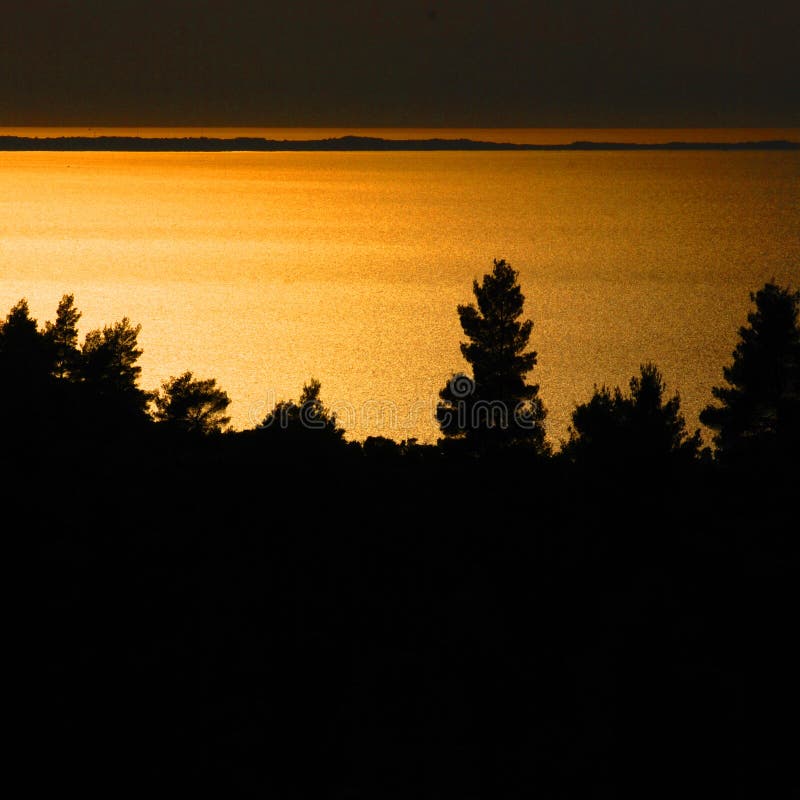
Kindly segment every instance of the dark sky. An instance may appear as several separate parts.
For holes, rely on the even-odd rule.
[[[800,2],[683,0],[285,0],[0,0],[0,125],[492,126],[618,127],[800,126]]]

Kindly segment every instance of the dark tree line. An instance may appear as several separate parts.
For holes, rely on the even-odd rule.
[[[468,372],[452,376],[440,394],[438,446],[375,437],[351,443],[312,378],[296,399],[279,401],[252,430],[231,431],[227,395],[215,382],[183,371],[152,392],[141,388],[139,327],[126,318],[80,337],[74,297],[64,296],[53,321],[40,326],[21,300],[0,324],[0,492],[9,538],[33,543],[33,576],[19,594],[29,637],[10,652],[23,654],[22,725],[11,727],[26,753],[26,785],[47,795],[73,785],[91,797],[122,793],[278,797],[293,800],[369,798],[675,798],[690,789],[712,798],[780,797],[796,777],[794,737],[780,723],[793,720],[797,677],[794,637],[799,542],[796,534],[799,294],[768,283],[753,295],[754,307],[703,421],[717,434],[713,455],[688,427],[656,364],[644,363],[625,388],[601,386],[574,409],[568,438],[554,455],[545,438],[546,409],[533,376],[537,363],[516,271],[501,260],[474,288],[476,304],[459,307]]]
[[[79,341],[78,324],[81,316],[70,293],[60,300],[54,321],[40,326],[31,316],[26,299],[19,300],[0,324],[0,414],[6,422],[4,437],[10,442],[57,440],[61,436],[105,437],[130,434],[152,426],[179,436],[207,437],[233,433],[227,411],[231,398],[211,379],[198,379],[189,370],[151,391],[140,388],[140,327],[127,318],[88,333]],[[460,349],[473,374],[454,373],[443,388],[435,415],[443,436],[436,451],[474,456],[513,452],[541,460],[554,456],[545,429],[547,411],[536,383],[529,382],[538,354],[529,348],[533,320],[523,319],[524,299],[516,271],[504,260],[495,260],[491,271],[472,284],[476,302],[456,308],[466,340]],[[723,368],[724,385],[711,388],[714,399],[701,413],[701,421],[713,431],[713,459],[721,464],[749,464],[767,460],[783,463],[796,458],[800,444],[800,327],[797,322],[800,293],[768,282],[750,297],[754,304],[729,365]],[[570,463],[614,468],[641,464],[684,465],[712,459],[711,448],[703,446],[700,430],[688,433],[678,394],[668,397],[662,374],[654,363],[644,363],[627,388],[597,386],[589,400],[575,406],[567,437],[556,456]],[[320,382],[312,378],[303,388],[299,401],[280,401],[256,428],[241,435],[288,449],[324,445],[329,453],[346,448],[345,431],[322,401]],[[416,445],[372,436],[361,446],[364,453],[407,454]]]
[[[475,452],[524,446],[540,457],[551,454],[545,438],[546,411],[537,385],[526,382],[537,361],[537,353],[527,349],[534,322],[521,320],[524,300],[515,271],[503,260],[495,260],[492,272],[472,286],[478,304],[457,307],[466,342],[461,344],[461,353],[472,368],[472,376],[457,372],[441,391],[437,417],[446,442],[460,442]],[[798,320],[800,293],[768,282],[750,297],[756,308],[748,316],[748,325],[739,329],[740,340],[733,353],[733,363],[722,370],[727,385],[711,389],[718,403],[706,406],[699,419],[714,431],[715,456],[721,463],[796,460],[800,451],[800,326]],[[596,386],[591,399],[574,407],[567,441],[562,442],[559,456],[571,462],[607,467],[692,463],[712,457],[709,448],[704,447],[699,429],[690,434],[680,410],[680,395],[666,396],[666,386],[658,366],[649,362],[641,365],[639,375],[631,377],[627,394],[619,387]]]
[[[138,362],[143,352],[138,343],[141,326],[135,325],[126,317],[113,324],[87,332],[81,344],[77,325],[82,314],[75,306],[74,295],[62,296],[53,322],[47,321],[41,329],[31,316],[26,299],[19,300],[0,325],[0,401],[8,435],[36,440],[72,433],[101,436],[116,433],[135,433],[148,423],[156,422],[189,433],[219,433],[230,419],[224,414],[230,402],[226,393],[217,387],[214,379],[196,380],[190,371],[164,382],[158,391],[146,391],[139,386],[141,368]]]

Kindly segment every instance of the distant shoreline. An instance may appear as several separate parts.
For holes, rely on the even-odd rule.
[[[731,142],[693,142],[677,141],[661,143],[633,143],[578,141],[560,144],[538,144],[483,141],[462,138],[454,139],[435,138],[423,139],[389,139],[377,137],[353,136],[303,140],[280,140],[255,137],[219,138],[203,137],[177,137],[79,136],[43,137],[0,136],[0,151],[38,151],[61,152],[89,151],[108,152],[320,152],[441,151],[632,151],[643,150],[692,151],[791,151],[800,150],[800,143],[783,139],[775,140]]]

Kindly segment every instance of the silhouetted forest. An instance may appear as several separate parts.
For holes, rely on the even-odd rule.
[[[72,295],[64,295],[53,320],[39,324],[22,298],[0,323],[0,407],[5,528],[33,544],[33,569],[22,598],[26,621],[24,742],[33,762],[28,789],[99,793],[206,792],[286,798],[475,798],[678,797],[778,797],[794,784],[796,764],[797,662],[795,658],[800,430],[800,292],[768,282],[751,294],[752,308],[701,419],[707,431],[687,431],[678,394],[670,395],[657,365],[645,361],[626,387],[599,386],[574,410],[567,440],[555,444],[546,437],[547,387],[535,383],[537,361],[516,273],[505,260],[473,284],[475,302],[456,308],[465,336],[460,350],[472,370],[444,377],[436,417],[443,435],[436,446],[377,437],[351,442],[324,401],[324,387],[311,377],[294,400],[281,401],[252,430],[231,430],[227,394],[214,379],[187,371],[151,390],[140,387],[138,326],[126,318],[79,337],[80,312]]]

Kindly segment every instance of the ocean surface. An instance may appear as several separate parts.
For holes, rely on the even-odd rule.
[[[768,280],[800,287],[800,160],[798,152],[634,152],[182,153],[0,152],[0,317],[23,296],[40,323],[54,318],[60,296],[72,292],[82,313],[81,333],[125,317],[141,324],[142,386],[149,389],[188,369],[199,378],[214,377],[230,396],[234,428],[255,427],[277,400],[296,399],[311,376],[321,380],[323,401],[336,411],[351,440],[373,435],[436,441],[434,411],[438,392],[452,372],[467,368],[458,350],[462,335],[455,306],[472,300],[472,281],[491,269],[493,258],[505,258],[519,273],[539,362],[531,374],[549,411],[548,438],[557,449],[575,403],[588,400],[595,384],[626,386],[642,362],[653,361],[662,369],[669,393],[679,392],[690,429],[718,384],[750,307],[749,293]],[[517,131],[401,131],[403,138],[446,136],[503,141],[738,141],[797,137],[797,131],[657,132]],[[230,135],[320,138],[320,130],[235,129]],[[87,129],[2,129],[0,133],[18,135],[86,135]],[[324,135],[391,135],[388,131],[330,129]],[[220,129],[192,129],[167,135],[223,136]],[[134,129],[95,130],[91,134],[146,135]]]

